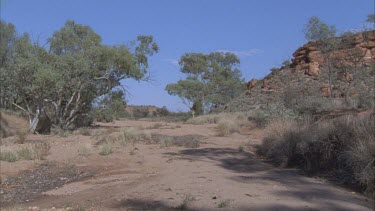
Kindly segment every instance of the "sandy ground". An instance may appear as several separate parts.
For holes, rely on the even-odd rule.
[[[95,135],[87,136],[77,134],[63,137],[49,135],[45,136],[35,135],[28,137],[28,142],[39,142],[48,141],[51,145],[50,153],[43,161],[19,161],[12,163],[1,161],[1,176],[3,180],[9,177],[20,175],[26,170],[32,171],[44,162],[50,162],[70,166],[87,171],[95,172],[92,176],[45,191],[35,199],[14,204],[8,204],[6,209],[27,209],[32,206],[42,209],[74,207],[78,210],[172,210],[176,209],[199,210],[374,210],[374,201],[359,194],[330,183],[321,179],[308,177],[295,169],[283,169],[277,168],[257,157],[253,152],[252,145],[259,144],[262,134],[261,130],[254,128],[244,128],[240,134],[236,133],[226,137],[215,137],[215,125],[193,125],[177,123],[162,123],[162,127],[155,129],[151,129],[155,122],[139,121],[117,121],[113,123],[102,124],[91,129],[93,134],[97,131],[104,131],[104,137],[119,133],[126,128],[133,127],[145,131],[171,136],[194,135],[202,135],[200,147],[194,149],[173,146],[165,147],[155,144],[136,143],[131,145],[116,146],[113,153],[106,156],[99,156],[99,149]],[[83,157],[79,152],[83,146],[89,150],[88,154]],[[10,144],[5,144],[4,148],[15,147]],[[247,146],[244,151],[240,150],[241,146]]]

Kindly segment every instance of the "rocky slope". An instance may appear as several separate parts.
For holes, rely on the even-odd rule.
[[[324,99],[325,98],[332,98],[337,102],[342,104],[350,102],[358,102],[366,98],[371,100],[374,94],[375,50],[375,30],[357,34],[335,38],[324,42],[310,42],[297,49],[294,53],[292,61],[288,65],[277,68],[261,80],[253,79],[247,83],[248,90],[230,102],[218,111],[224,111],[224,112],[247,111],[278,102],[290,103],[290,101],[294,101],[298,102],[311,97]]]

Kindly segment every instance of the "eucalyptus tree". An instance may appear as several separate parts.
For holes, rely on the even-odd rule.
[[[331,25],[328,25],[320,20],[318,17],[314,16],[310,18],[308,22],[305,26],[304,33],[305,31],[305,38],[309,41],[313,41],[326,40],[330,38],[332,38],[336,36],[336,30],[335,26]]]
[[[73,21],[67,21],[61,29],[53,33],[52,37],[48,39],[48,48],[43,48],[36,44],[32,44],[29,39],[24,38],[25,42],[16,47],[16,58],[6,69],[15,76],[7,79],[13,86],[18,98],[13,104],[29,113],[31,117],[31,129],[35,129],[41,114],[46,114],[54,124],[61,128],[66,129],[73,126],[75,121],[81,116],[88,113],[94,99],[110,92],[113,88],[121,86],[121,80],[129,78],[141,80],[147,76],[148,58],[159,50],[152,36],[141,35],[133,42],[135,46],[117,45],[112,46],[103,44],[100,36],[88,26],[77,24]]]
[[[165,87],[169,94],[178,96],[192,108],[190,109],[198,115],[203,113],[204,107],[207,110],[222,106],[235,97],[244,90],[244,80],[242,79],[242,75],[238,67],[240,61],[235,54],[231,53],[214,52],[209,54],[195,53],[186,53],[180,58],[179,63],[181,67],[180,71],[187,75],[186,79],[180,80],[176,83],[169,84]]]

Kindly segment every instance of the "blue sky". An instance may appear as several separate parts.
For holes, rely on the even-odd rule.
[[[176,111],[187,109],[178,97],[170,96],[164,89],[166,84],[175,82],[185,76],[179,72],[179,67],[176,63],[180,56],[186,52],[200,52],[207,53],[215,51],[231,51],[237,54],[241,60],[240,68],[246,80],[253,78],[261,78],[268,74],[270,68],[279,66],[286,59],[290,59],[294,50],[306,42],[303,33],[303,26],[311,16],[317,16],[326,23],[335,25],[340,32],[351,29],[357,29],[362,27],[368,14],[375,12],[374,0],[242,0],[114,0],[1,0],[1,19],[14,24],[19,32],[28,32],[35,39],[39,39],[42,43],[64,24],[66,20],[71,19],[78,23],[91,26],[102,38],[105,44],[125,44],[134,39],[140,34],[151,34],[160,47],[160,52],[151,58],[149,70],[153,81],[148,83],[144,82],[123,81],[131,94],[128,98],[130,104],[165,105],[170,109]]]

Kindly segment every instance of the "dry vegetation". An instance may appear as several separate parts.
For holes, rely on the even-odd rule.
[[[44,142],[42,143],[28,144],[21,147],[17,149],[5,149],[1,148],[0,155],[0,160],[4,161],[13,162],[20,160],[40,160],[44,159],[45,156],[47,156],[49,151],[51,147],[48,143]]]
[[[323,174],[335,178],[342,183],[352,185],[359,187],[374,198],[375,189],[375,114],[374,112],[361,116],[346,116],[317,124],[310,121],[301,122],[297,121],[277,121],[268,125],[266,129],[266,136],[259,150],[260,153],[279,165],[286,166],[297,166],[302,168],[307,172],[311,174]]]
[[[249,121],[246,119],[250,117],[249,116],[253,115],[253,113],[237,112],[239,113],[224,113],[212,114],[204,115],[193,118],[190,119],[186,121],[186,123],[191,124],[198,124],[196,125],[205,124],[217,124],[216,129],[216,135],[219,136],[227,136],[234,133],[239,132],[240,128],[244,126],[248,125]]]

